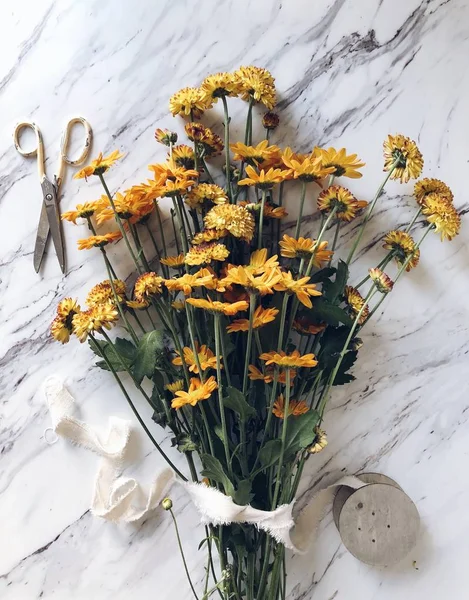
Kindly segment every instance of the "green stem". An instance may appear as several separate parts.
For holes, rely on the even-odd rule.
[[[248,369],[250,361],[253,335],[253,328],[254,316],[256,301],[256,295],[251,293],[250,296],[249,322],[249,326],[247,340],[245,359],[243,381],[243,394],[245,397],[247,392],[248,376]]]
[[[228,111],[228,107],[227,100],[225,95],[223,95],[222,98],[224,113],[224,127],[225,161],[226,178],[227,186],[227,195],[231,203],[233,200],[231,185],[230,158],[230,138],[229,125],[230,121]]]
[[[263,229],[264,215],[264,211],[266,199],[266,190],[262,189],[261,204],[259,217],[259,221],[258,240],[257,248],[260,249],[262,248],[262,237]]]
[[[407,266],[412,259],[416,250],[418,249],[430,231],[434,228],[433,224],[430,224],[423,235],[419,241],[416,245],[413,253],[407,257],[405,261],[404,261],[394,279],[394,285],[401,276],[405,270]],[[370,320],[384,300],[387,294],[384,294],[377,303],[369,315],[363,326]]]
[[[371,203],[368,208],[353,245],[346,261],[346,264],[349,265],[355,253],[360,242],[367,224],[370,219],[375,206],[387,182],[391,176],[395,169],[400,159],[397,159],[392,165],[386,176],[381,184],[378,189]]]
[[[168,464],[183,481],[187,481],[187,479],[173,463],[162,449],[149,430],[135,407],[119,377],[116,371],[106,356],[105,350],[103,350],[102,355],[105,362],[109,369],[112,373],[122,392],[133,412],[138,421],[155,447]],[[96,348],[101,354],[101,350],[98,345],[94,336],[90,333],[89,335]]]
[[[377,291],[375,284],[373,284],[364,300],[363,304],[356,316],[352,326],[332,372],[325,387],[318,407],[318,411],[322,418],[322,416],[329,397],[330,390],[332,387],[344,357],[348,350],[349,345],[359,324],[360,319],[368,304],[368,303]]]
[[[416,213],[413,218],[410,222],[407,227],[404,231],[407,233],[409,232],[422,212],[422,207],[419,207],[418,211]]]
[[[281,482],[281,474],[283,467],[284,458],[286,446],[286,441],[288,421],[291,389],[290,386],[290,369],[286,368],[285,397],[284,415],[281,440],[281,450],[278,465],[276,481],[272,506],[272,510],[276,508]]]
[[[220,415],[223,435],[223,440],[226,464],[230,475],[232,478],[232,469],[230,461],[229,445],[228,440],[228,433],[227,429],[226,418],[223,401],[223,392],[221,368],[221,359],[220,336],[220,314],[215,314],[215,343],[216,365],[218,385],[218,394]]]
[[[199,600],[190,576],[182,544],[176,519],[172,509],[169,509],[173,522],[176,534],[178,544],[183,563],[186,574],[188,580],[193,594],[196,600]]]
[[[294,234],[295,239],[298,239],[300,234],[301,225],[301,221],[303,213],[305,199],[306,193],[306,188],[307,182],[302,180],[301,184],[300,203],[298,216],[295,231],[295,236]]]
[[[143,272],[141,266],[138,261],[132,248],[130,243],[126,232],[122,224],[122,222],[118,214],[111,194],[109,190],[102,174],[99,174],[99,178],[107,196],[114,213],[116,222],[125,242],[130,255],[135,263],[136,267],[140,274]]]

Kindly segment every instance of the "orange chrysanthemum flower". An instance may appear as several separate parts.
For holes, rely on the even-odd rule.
[[[164,258],[162,258],[160,262],[165,265],[171,268],[175,269],[179,269],[183,267],[185,263],[185,255],[182,253],[176,256],[168,256]]]
[[[82,169],[75,174],[74,177],[76,179],[86,178],[92,175],[100,175],[107,171],[115,162],[124,156],[124,155],[117,150],[114,150],[111,154],[104,158],[102,153],[87,166]]]
[[[299,351],[295,350],[291,354],[287,354],[283,351],[277,352],[274,351],[262,353],[259,358],[265,361],[267,365],[275,364],[283,368],[315,367],[318,364],[314,354],[310,354],[300,355]]]
[[[255,146],[249,146],[239,142],[235,144],[231,144],[230,147],[234,154],[233,160],[238,161],[243,161],[253,166],[257,166],[261,165],[265,162],[270,162],[278,160],[281,152],[279,147],[275,145],[269,145],[268,140],[264,140]]]
[[[367,202],[358,200],[352,195],[350,191],[343,187],[335,185],[328,188],[321,193],[318,198],[317,204],[320,211],[326,213],[330,213],[335,207],[336,211],[335,215],[337,219],[347,222],[351,221],[358,213],[361,209],[367,206]]]
[[[94,235],[87,238],[78,240],[78,249],[81,250],[86,249],[90,249],[94,247],[102,247],[108,244],[116,241],[122,238],[122,234],[118,231],[113,232],[101,235]]]
[[[326,167],[322,164],[321,158],[315,155],[314,152],[306,156],[295,155],[291,149],[292,148],[287,147],[282,155],[282,159],[284,163],[291,171],[293,178],[308,182],[319,182],[319,181],[335,171],[335,167],[332,166]]]
[[[317,148],[317,155],[319,156],[324,167],[334,167],[335,171],[332,173],[337,177],[361,178],[362,174],[357,170],[365,166],[365,163],[360,161],[355,153],[348,156],[345,148],[338,150],[332,147],[327,149]]]
[[[200,346],[196,341],[196,349],[198,358],[202,371],[209,369],[216,369],[217,360],[215,354],[205,345]],[[199,370],[196,358],[192,349],[188,347],[184,347],[183,350],[184,361],[186,365],[188,365],[190,371],[199,375]],[[171,362],[177,366],[182,366],[183,363],[180,354],[176,351],[177,356]]]
[[[328,241],[320,242],[319,246],[314,239],[300,237],[298,240],[285,234],[279,244],[281,251],[281,256],[288,258],[309,258],[313,253],[315,257],[312,264],[318,268],[331,260],[333,253],[334,252],[327,250]]]
[[[257,368],[253,365],[248,365],[249,373],[249,378],[254,381],[255,380],[262,380],[266,383],[273,383],[275,375],[275,370],[271,367],[265,369],[264,373]],[[278,373],[277,380],[280,383],[284,385],[286,384],[286,371],[282,371]],[[296,376],[296,371],[290,368],[290,385],[292,386],[294,383],[294,379]]]
[[[308,405],[303,401],[290,400],[288,408],[287,417],[292,415],[297,416],[307,413],[309,409]],[[285,410],[286,406],[283,394],[280,394],[274,403],[272,411],[275,416],[280,419],[285,419]]]
[[[255,186],[260,189],[264,190],[272,188],[276,183],[280,183],[285,180],[285,172],[280,169],[269,168],[266,172],[263,168],[258,173],[250,164],[246,168],[246,173],[247,177],[239,181],[237,185],[244,186],[244,185],[251,186]]]
[[[281,274],[281,278],[274,288],[277,291],[283,291],[291,294],[295,294],[298,300],[305,306],[312,309],[312,303],[310,297],[323,295],[316,289],[316,285],[309,283],[310,277],[302,277],[297,280],[294,279],[291,271]]]
[[[185,296],[189,296],[194,288],[210,285],[213,279],[212,274],[205,274],[203,275],[199,272],[192,274],[185,274],[181,277],[172,279],[165,280],[166,287],[171,291],[182,291]]]
[[[276,316],[279,312],[279,310],[275,308],[264,308],[259,305],[254,312],[253,325],[253,329],[258,329],[275,320]],[[249,319],[237,319],[227,326],[227,332],[230,333],[241,331],[249,331]]]
[[[221,313],[229,316],[233,316],[239,312],[247,310],[249,306],[248,302],[244,301],[240,301],[233,303],[226,303],[218,301],[213,301],[210,299],[206,300],[204,299],[188,298],[186,302],[198,308],[214,313]]]
[[[176,392],[171,405],[173,409],[179,409],[186,405],[195,406],[200,401],[208,399],[211,395],[213,391],[217,389],[218,385],[213,375],[204,382],[197,378],[191,378],[188,392],[181,390]]]

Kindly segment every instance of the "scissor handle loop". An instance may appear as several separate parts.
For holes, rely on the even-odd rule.
[[[91,147],[92,135],[91,127],[87,120],[82,117],[76,117],[71,119],[67,124],[64,131],[61,142],[61,157],[65,163],[71,166],[76,166],[82,164],[86,159],[89,153]],[[85,139],[81,154],[75,159],[70,159],[67,154],[68,146],[73,127],[76,123],[83,125],[85,132]]]
[[[31,121],[21,121],[16,126],[13,134],[15,149],[24,157],[33,157],[37,155],[38,167],[38,172],[41,181],[45,176],[44,164],[45,160],[44,155],[44,145],[41,131],[35,123]],[[29,151],[25,151],[21,146],[19,139],[21,131],[26,128],[32,129],[36,136],[36,147]]]

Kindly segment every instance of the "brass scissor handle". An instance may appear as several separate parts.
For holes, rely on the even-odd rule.
[[[23,157],[33,157],[37,155],[38,171],[40,182],[41,182],[46,178],[44,165],[45,161],[44,152],[44,145],[41,131],[35,123],[31,121],[22,121],[16,125],[13,135],[15,148]],[[20,133],[24,128],[28,128],[32,129],[36,136],[37,145],[30,151],[25,151],[21,146],[19,139]]]
[[[56,177],[56,183],[59,187],[64,175],[65,165],[77,166],[85,161],[91,148],[92,132],[90,124],[83,117],[74,117],[67,123],[61,139],[59,162]],[[20,154],[25,157],[33,157],[37,155],[39,179],[41,183],[46,178],[45,169],[45,161],[44,146],[42,134],[38,126],[33,121],[22,121],[16,125],[13,136],[15,147]],[[81,153],[76,159],[70,159],[67,153],[73,127],[77,123],[83,125],[85,132],[85,138]],[[19,139],[21,133],[24,128],[29,128],[33,130],[36,136],[37,143],[35,148],[29,151],[25,151],[21,146]]]
[[[63,133],[61,141],[59,166],[56,178],[59,186],[63,178],[65,165],[76,166],[82,164],[86,159],[90,151],[92,139],[92,132],[91,127],[87,120],[82,117],[73,117],[67,124]],[[72,130],[75,124],[79,124],[83,125],[85,132],[85,139],[81,154],[75,159],[69,159],[67,152]]]

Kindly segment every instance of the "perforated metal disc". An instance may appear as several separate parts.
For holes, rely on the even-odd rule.
[[[335,496],[333,504],[333,517],[336,527],[339,528],[339,516],[345,502],[354,491],[353,489],[346,486],[340,487]],[[369,472],[356,475],[356,477],[366,483],[382,483],[395,486],[396,488],[402,489],[394,480],[387,476],[379,473]]]
[[[346,547],[357,559],[368,564],[376,566],[384,566],[395,564],[404,558],[416,544],[420,521],[418,512],[413,502],[400,488],[393,485],[382,483],[373,483],[355,491],[346,498],[339,515],[338,522],[338,528],[343,542]]]

